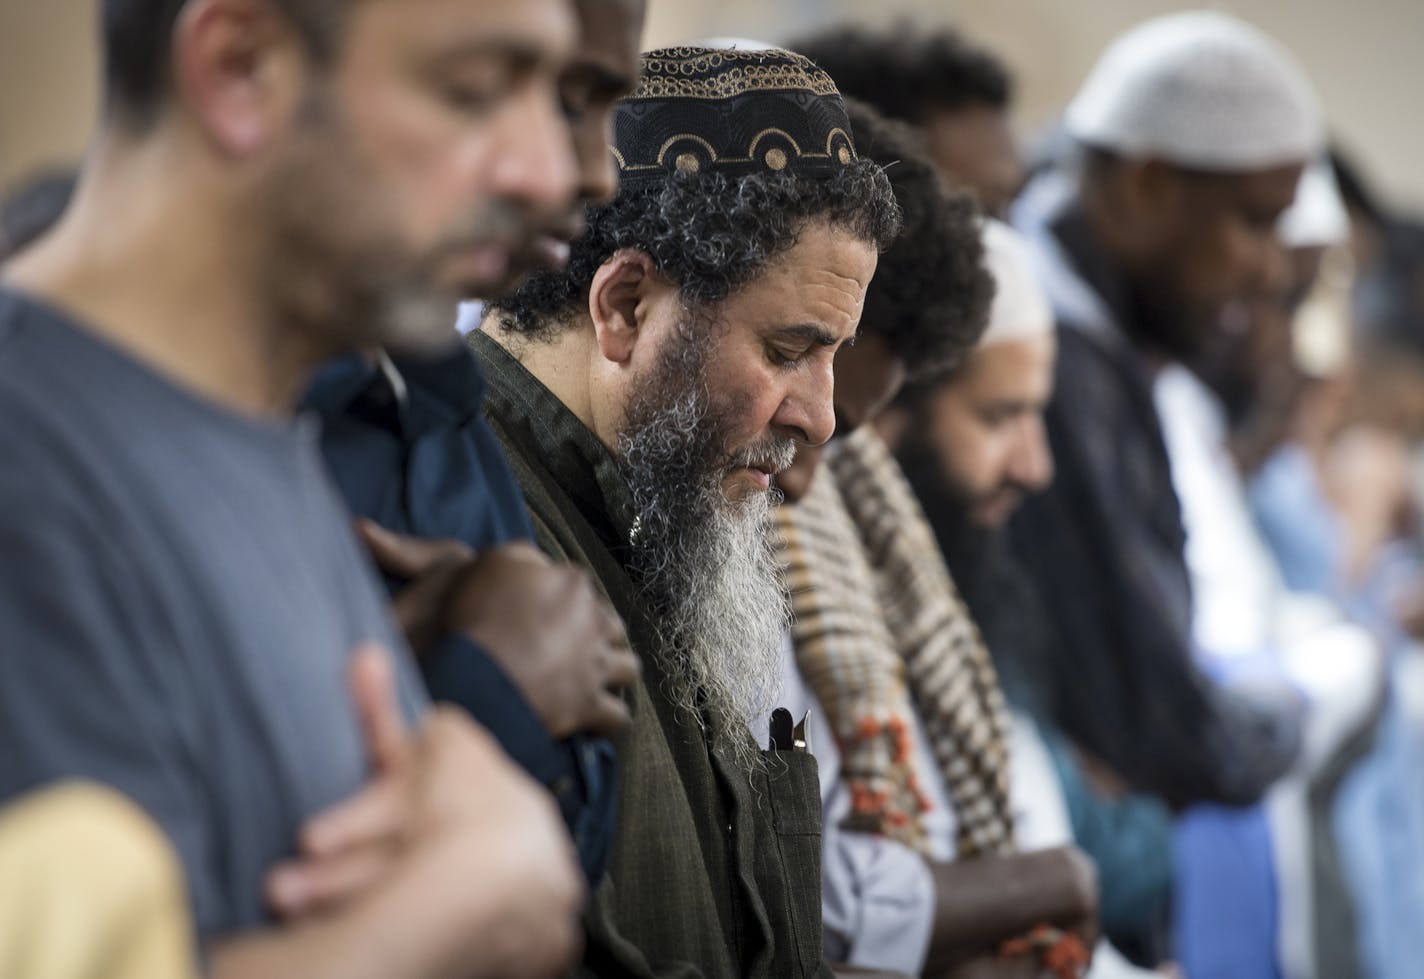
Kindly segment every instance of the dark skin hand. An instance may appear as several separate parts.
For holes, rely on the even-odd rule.
[[[930,865],[936,889],[935,922],[924,972],[925,976],[961,976],[960,969],[969,968],[963,979],[984,975],[1017,975],[1009,968],[1016,960],[994,960],[1000,943],[1028,932],[1037,925],[1045,924],[1076,933],[1090,950],[1097,941],[1098,890],[1095,870],[1087,856],[1072,846],[1008,856],[989,856]],[[989,968],[1010,970],[983,972]]]
[[[396,616],[418,656],[445,635],[458,632],[486,650],[512,680],[556,741],[580,731],[614,737],[630,722],[629,710],[617,691],[636,682],[642,665],[629,648],[624,626],[580,569],[552,562],[532,545],[517,542],[476,553],[458,542],[427,540],[395,534],[365,520],[357,528],[381,570],[411,582],[395,599]]]
[[[935,979],[1045,979],[1049,974],[1040,968],[1032,958],[1008,958],[985,956],[968,962],[947,973],[935,977]]]

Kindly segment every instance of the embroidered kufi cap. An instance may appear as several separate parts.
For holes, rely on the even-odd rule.
[[[843,101],[829,75],[803,56],[779,49],[725,49],[706,47],[678,47],[644,53],[640,77],[634,92],[619,101],[614,113],[612,149],[624,188],[664,180],[676,173],[720,172],[734,177],[756,172],[789,172],[828,179],[857,158]]]

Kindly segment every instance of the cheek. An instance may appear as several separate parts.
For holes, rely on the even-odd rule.
[[[723,362],[714,364],[708,380],[717,414],[724,418],[730,437],[736,445],[741,446],[763,437],[771,425],[784,396],[783,386],[775,376],[755,365],[744,362],[738,365]]]
[[[357,117],[359,146],[378,185],[369,188],[371,197],[383,199],[406,240],[428,246],[455,217],[467,211],[471,176],[478,168],[480,160],[488,153],[487,138],[463,131],[430,98],[409,88],[391,85],[389,94],[373,93]]]
[[[1218,291],[1238,296],[1245,281],[1255,274],[1260,267],[1269,242],[1269,236],[1263,236],[1238,221],[1223,220],[1214,227],[1214,232],[1199,250],[1200,256],[1196,263],[1207,275],[1212,277]]]
[[[1004,469],[1004,441],[996,433],[971,415],[952,419],[940,432],[940,460],[946,474],[958,485],[973,492],[986,492],[996,486]]]

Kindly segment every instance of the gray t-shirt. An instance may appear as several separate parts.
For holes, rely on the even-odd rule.
[[[348,654],[360,641],[375,640],[394,652],[404,705],[412,718],[425,706],[423,694],[344,509],[326,476],[312,423],[267,424],[243,418],[185,392],[52,310],[12,292],[0,291],[0,803],[56,777],[83,776],[112,785],[142,805],[169,835],[184,863],[199,934],[210,937],[264,924],[263,876],[275,861],[291,854],[303,819],[354,792],[367,776],[367,761],[347,687]]]

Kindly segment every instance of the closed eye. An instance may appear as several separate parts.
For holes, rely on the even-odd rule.
[[[771,363],[782,368],[789,368],[802,362],[811,351],[819,348],[834,352],[842,340],[818,324],[805,323],[778,327],[772,330],[767,338],[767,356]]]
[[[809,348],[805,348],[796,352],[789,352],[779,349],[774,346],[767,346],[767,352],[768,360],[775,366],[782,368],[789,368],[797,365],[804,359]]]

